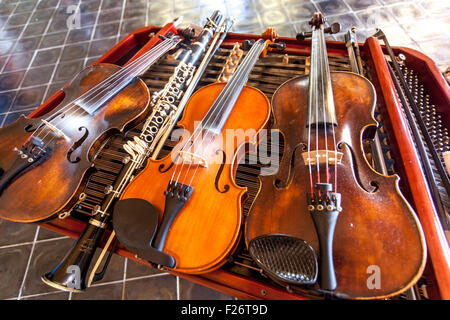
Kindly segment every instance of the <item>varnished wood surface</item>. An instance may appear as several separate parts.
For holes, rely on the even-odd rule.
[[[354,298],[363,298],[384,297],[396,294],[415,283],[422,272],[425,262],[425,244],[421,227],[414,213],[399,191],[398,186],[398,176],[383,176],[373,171],[367,163],[362,153],[361,138],[364,128],[377,124],[372,117],[375,95],[374,89],[366,79],[355,74],[340,72],[332,74],[332,82],[338,125],[336,129],[336,141],[342,145],[343,158],[337,169],[337,192],[341,193],[343,211],[339,214],[334,237],[334,249],[333,254],[338,285],[336,291]],[[278,171],[275,175],[261,177],[261,190],[252,207],[246,226],[246,242],[262,234],[281,233],[298,237],[309,242],[318,254],[319,250],[318,239],[312,219],[307,209],[306,193],[309,192],[309,172],[301,157],[302,147],[294,148],[302,143],[306,146],[308,142],[308,131],[306,126],[308,87],[308,77],[293,78],[280,87],[274,95],[272,102],[277,123],[274,125],[281,130],[285,139],[285,151]],[[373,264],[381,269],[381,287],[377,289],[369,289],[367,285],[368,274],[366,269]],[[286,182],[292,156],[294,161],[292,182],[285,188],[276,188],[274,184],[277,178]],[[325,139],[321,130],[319,146],[323,149]],[[332,150],[333,141],[328,131],[328,148]],[[330,166],[331,183],[334,183],[334,167]],[[321,181],[325,180],[324,167],[321,167]],[[312,136],[315,140],[315,127],[312,126]],[[316,182],[316,173],[313,166],[313,177]],[[374,193],[373,183],[379,187]],[[316,149],[313,139],[311,150]]]
[[[367,41],[367,45],[370,50],[371,65],[377,76],[376,80],[386,105],[386,112],[390,120],[392,128],[390,140],[395,141],[399,152],[400,161],[405,173],[417,213],[418,213],[426,237],[429,254],[431,258],[434,271],[439,286],[439,290],[442,299],[450,299],[450,249],[437,213],[423,172],[420,165],[420,160],[416,151],[411,135],[405,133],[410,131],[397,96],[379,41],[375,38],[369,37]],[[426,68],[432,68],[428,63]],[[448,96],[447,92],[444,96]]]
[[[70,110],[66,116],[67,121],[58,121],[60,129],[70,137],[71,141],[60,138],[53,139],[49,146],[52,150],[48,158],[25,172],[13,180],[0,196],[0,217],[9,220],[20,222],[36,222],[53,217],[59,212],[70,206],[77,197],[79,187],[83,180],[92,160],[96,148],[103,139],[114,131],[122,130],[126,125],[139,119],[145,114],[149,99],[148,89],[143,82],[139,80],[129,85],[94,114],[86,117],[79,123],[76,118],[69,118]],[[93,67],[89,67],[76,76],[69,85],[63,89],[65,96],[59,107],[51,112],[56,113],[64,106],[119,69],[118,65],[100,64]],[[23,127],[30,123],[40,123],[41,119],[47,119],[47,115],[41,118],[29,119],[21,118],[8,126],[0,128],[0,153],[5,156],[0,157],[0,167],[5,169],[9,167],[16,154],[13,150],[14,146],[19,149],[30,135]],[[79,130],[80,127],[85,127],[89,133],[81,146],[73,152],[71,158],[81,157],[77,164],[69,162],[66,155],[74,143],[85,134],[85,129]]]
[[[237,186],[234,180],[233,174],[238,161],[242,154],[243,147],[247,144],[254,144],[258,141],[256,133],[266,126],[270,113],[270,105],[266,96],[258,90],[251,87],[244,88],[222,130],[223,135],[207,141],[199,150],[201,154],[208,162],[208,167],[199,167],[192,181],[193,193],[175,219],[168,234],[164,250],[176,259],[176,271],[187,273],[204,273],[220,267],[232,252],[237,242],[242,221],[242,199],[246,193],[246,188]],[[138,198],[146,200],[154,205],[162,215],[164,208],[165,198],[164,193],[176,169],[175,178],[180,171],[180,181],[188,185],[195,170],[186,165],[181,168],[175,165],[169,170],[163,173],[159,172],[160,167],[168,168],[172,162],[172,155],[178,148],[166,157],[157,161],[149,161],[145,169],[136,176],[123,192],[121,199]],[[178,124],[190,133],[194,133],[194,121],[201,121],[225,85],[217,83],[209,85],[195,92],[186,105],[183,117]],[[255,135],[236,138],[234,146],[225,146],[221,139],[226,139],[226,131],[230,129],[240,129],[245,131],[249,129],[255,129]],[[225,149],[227,161],[224,167],[218,183],[220,190],[224,190],[225,186],[229,186],[229,191],[221,193],[215,188],[215,180],[221,165],[222,153],[216,151]],[[183,146],[186,140],[182,140],[177,146]]]

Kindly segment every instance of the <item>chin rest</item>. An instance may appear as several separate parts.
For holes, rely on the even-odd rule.
[[[152,263],[165,266],[170,268],[174,268],[176,264],[175,258],[161,251],[164,248],[155,248],[153,242],[158,229],[159,214],[156,208],[150,203],[141,199],[125,199],[117,202],[115,206],[112,220],[114,229],[118,240],[130,251],[136,254],[139,258],[147,260]]]

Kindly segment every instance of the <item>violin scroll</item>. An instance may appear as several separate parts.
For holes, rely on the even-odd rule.
[[[309,24],[317,29],[319,29],[321,25],[325,24],[326,20],[326,18],[322,16],[322,13],[318,12],[314,14],[314,15],[309,22]],[[324,28],[324,33],[332,34],[336,34],[337,33],[341,30],[341,25],[337,22],[333,23],[330,27]],[[312,36],[312,32],[301,32],[296,35],[296,39],[299,40],[306,40],[304,39],[309,38]]]
[[[270,51],[282,51],[286,48],[286,44],[281,42],[277,43],[274,41],[279,38],[278,34],[275,32],[274,28],[267,28],[265,32],[261,35],[261,39],[262,39],[266,40],[264,49],[263,50],[260,55],[260,58],[262,58]],[[245,40],[242,44],[242,49],[246,51],[248,51],[255,42],[255,40]]]

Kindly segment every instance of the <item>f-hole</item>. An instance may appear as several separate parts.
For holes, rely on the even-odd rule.
[[[76,159],[71,159],[71,156],[74,151],[80,147],[80,146],[86,139],[89,134],[89,132],[87,128],[83,126],[78,129],[80,131],[82,131],[84,128],[85,132],[81,138],[77,141],[74,144],[70,149],[67,154],[67,158],[70,163],[78,163],[81,159],[78,157],[74,158]]]
[[[222,159],[221,164],[215,178],[215,187],[217,191],[221,193],[225,193],[229,191],[230,187],[228,184],[224,185],[223,190],[220,190],[219,183],[220,177],[224,168],[226,161],[226,154],[224,150],[222,150],[220,149],[215,152],[217,156],[218,155],[221,153],[222,153]]]
[[[160,173],[164,173],[168,171],[173,167],[174,163],[176,163],[180,155],[178,152],[175,158],[170,164],[167,168],[164,168],[165,164],[161,164],[158,169],[158,170]],[[189,146],[187,146],[187,150],[188,149],[192,146],[193,142],[194,141],[190,141],[189,144]],[[183,146],[182,151],[184,148]]]
[[[293,175],[295,163],[295,155],[298,148],[301,147],[302,151],[305,151],[307,147],[305,143],[300,143],[295,147],[291,153],[289,167],[288,175],[284,183],[281,179],[277,178],[274,182],[274,186],[278,189],[283,189],[289,186],[293,178],[294,174]]]

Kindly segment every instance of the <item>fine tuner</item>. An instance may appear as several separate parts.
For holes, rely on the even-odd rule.
[[[333,34],[335,34],[339,32],[341,28],[340,24],[337,22],[335,23],[333,23],[330,27],[324,28],[324,33]],[[304,40],[307,38],[313,37],[312,36],[312,32],[301,32],[296,35],[296,39],[299,40]]]

